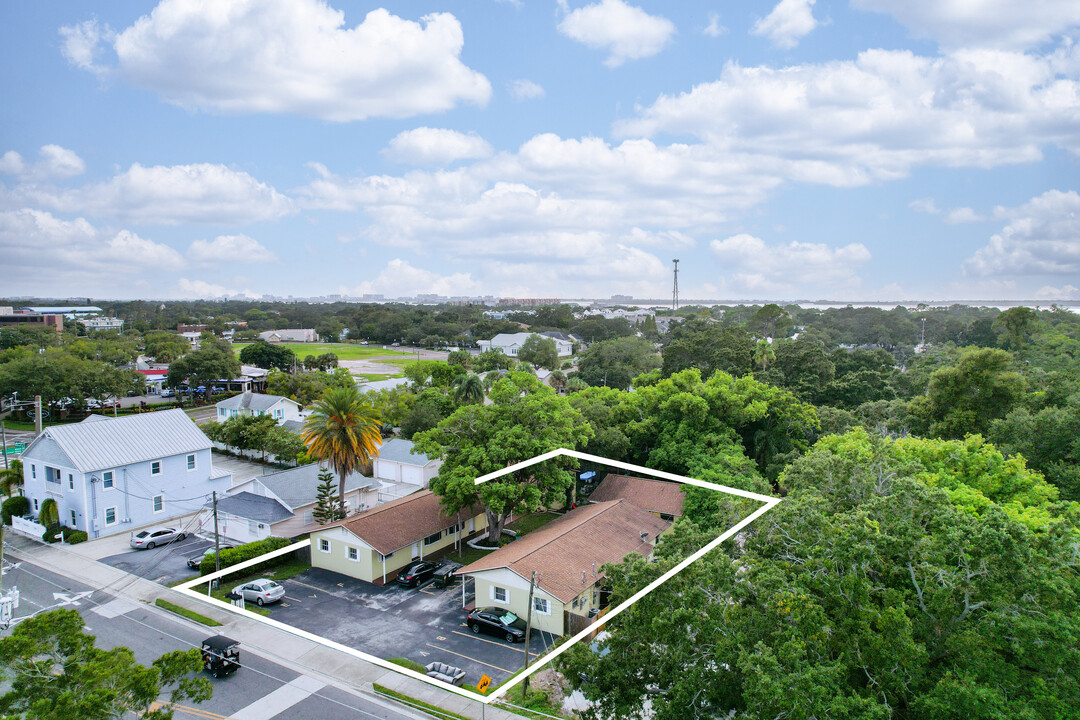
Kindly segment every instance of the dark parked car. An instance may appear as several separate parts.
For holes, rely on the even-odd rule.
[[[433,562],[425,561],[416,561],[402,568],[397,577],[397,582],[407,587],[415,587],[433,577],[437,566]]]
[[[467,623],[471,631],[475,634],[484,633],[503,638],[508,642],[517,642],[525,640],[526,622],[508,610],[493,608],[478,608],[469,613],[467,617]]]
[[[215,551],[214,546],[206,549],[203,553],[189,557],[186,563],[190,569],[199,569],[202,561],[205,557],[214,555]],[[220,549],[223,551],[232,547],[231,545],[221,545]]]

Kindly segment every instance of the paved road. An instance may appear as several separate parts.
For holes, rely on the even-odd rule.
[[[99,561],[143,578],[167,585],[177,581],[191,579],[198,575],[198,571],[188,569],[186,565],[188,558],[197,556],[201,557],[206,549],[213,544],[209,541],[190,535],[183,540],[149,550],[132,550],[99,559]]]
[[[316,678],[300,674],[241,648],[242,668],[233,675],[219,680],[211,679],[215,689],[212,699],[193,707],[178,707],[174,715],[178,719],[199,718],[213,720],[240,718],[247,720],[324,720],[328,718],[348,720],[414,720],[415,716],[368,698],[328,685]],[[185,621],[173,620],[167,613],[114,595],[106,590],[97,590],[23,561],[8,568],[3,577],[5,587],[18,586],[22,597],[16,616],[21,617],[58,607],[72,607],[81,613],[87,625],[86,631],[96,636],[98,647],[110,648],[122,645],[130,647],[140,662],[148,663],[166,651],[196,647],[202,639],[214,633],[212,629],[202,630]]]

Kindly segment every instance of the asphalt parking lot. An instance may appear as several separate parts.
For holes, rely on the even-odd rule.
[[[522,667],[524,660],[524,644],[511,644],[488,635],[473,635],[465,624],[466,613],[461,606],[462,591],[460,583],[444,590],[432,587],[430,581],[420,588],[406,589],[394,583],[382,587],[319,569],[312,569],[282,582],[286,590],[285,600],[271,607],[273,619],[385,659],[406,658],[422,664],[438,661],[459,667],[466,671],[465,684],[476,684],[485,673],[497,684]],[[531,647],[534,655],[543,651],[557,639],[549,634],[533,632]]]
[[[194,578],[199,571],[187,569],[186,562],[192,556],[201,556],[212,543],[189,534],[184,540],[150,550],[133,550],[99,559],[100,561],[129,573],[163,584]]]

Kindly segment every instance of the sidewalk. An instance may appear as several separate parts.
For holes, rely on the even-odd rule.
[[[240,641],[246,647],[287,667],[349,690],[374,695],[372,684],[376,683],[423,702],[475,720],[521,720],[521,716],[471,700],[308,640],[207,604],[196,606],[191,598],[171,589],[96,561],[65,546],[47,545],[12,534],[5,534],[6,553],[95,588],[153,606],[156,599],[161,598],[194,610],[221,623],[220,632]],[[191,622],[170,614],[170,618],[182,622]],[[385,702],[393,702],[379,695],[374,696]]]

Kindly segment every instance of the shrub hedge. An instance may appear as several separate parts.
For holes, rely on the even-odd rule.
[[[30,507],[30,502],[28,498],[23,496],[16,496],[4,500],[0,508],[3,524],[8,525],[12,525],[12,517],[21,517],[29,513]]]
[[[249,543],[233,548],[225,549],[220,552],[220,565],[222,569],[244,562],[290,545],[292,541],[282,538],[272,537],[264,540]],[[287,554],[257,564],[247,569],[251,574],[290,560],[291,558]],[[215,572],[214,554],[210,554],[204,557],[200,566],[200,575],[206,575]]]

